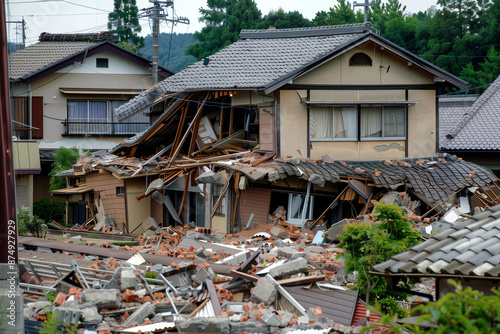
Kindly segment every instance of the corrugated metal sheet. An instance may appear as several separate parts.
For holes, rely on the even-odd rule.
[[[351,325],[354,312],[358,298],[358,291],[328,291],[316,289],[309,289],[302,287],[285,287],[286,291],[300,304],[305,308],[315,307],[319,306],[326,317],[336,322],[347,326]],[[281,295],[279,300],[282,307],[286,310],[297,313],[286,300]]]
[[[260,225],[267,224],[270,207],[271,189],[258,188],[250,187],[241,192],[241,222],[242,226],[246,225],[252,213],[254,214],[254,219],[255,225]]]

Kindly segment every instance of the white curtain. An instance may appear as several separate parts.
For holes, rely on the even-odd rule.
[[[301,218],[302,213],[303,203],[304,197],[301,195],[290,194],[290,212],[289,219],[297,219]]]
[[[334,110],[334,138],[357,138],[357,113],[355,107],[335,107]]]
[[[372,107],[368,108],[361,108],[361,138],[374,137],[382,137],[382,107]]]
[[[384,107],[384,137],[405,137],[405,107]]]
[[[310,138],[332,138],[332,125],[333,121],[332,110],[331,108],[310,108]]]

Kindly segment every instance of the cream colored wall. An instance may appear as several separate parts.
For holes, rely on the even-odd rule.
[[[129,233],[151,216],[151,197],[147,197],[139,201],[135,198],[140,195],[145,191],[147,187],[145,178],[140,178],[129,179],[125,180],[126,200],[126,209],[127,221]]]
[[[362,141],[358,142],[346,141],[315,141],[311,143],[310,158],[318,160],[324,155],[331,155],[334,159],[345,160],[367,160],[386,159],[405,158],[405,141]]]
[[[224,233],[224,234],[228,233],[227,228],[227,219],[226,215],[215,215],[212,219],[211,223],[211,227],[213,231],[216,231],[220,233]]]
[[[436,119],[436,91],[432,90],[426,91],[420,90],[422,91],[409,91],[409,100],[418,102],[415,105],[409,108],[408,117],[408,157],[423,157],[436,154],[436,142],[437,138]]]
[[[98,149],[109,149],[122,142],[125,137],[89,137],[84,141],[76,137],[63,137],[64,128],[61,122],[67,118],[67,99],[76,99],[129,100],[135,95],[122,95],[118,94],[102,95],[62,94],[59,89],[64,88],[112,89],[141,90],[147,89],[153,85],[150,73],[143,67],[106,51],[90,57],[84,64],[76,63],[38,80],[31,84],[32,96],[43,97],[44,107],[44,136],[40,143],[40,147],[46,149],[53,149],[63,146],[71,147],[75,146],[93,150]],[[15,96],[29,96],[30,87],[26,84],[13,84],[11,94]],[[98,57],[110,58],[110,69],[99,69],[95,67],[95,60]]]
[[[372,84],[376,85],[399,84],[433,84],[434,77],[430,74],[418,68],[414,65],[408,66],[408,62],[390,53],[387,49],[381,51],[380,47],[370,42],[352,49],[321,66],[293,81],[293,84],[316,84],[339,85],[367,85]],[[356,67],[349,66],[349,60],[351,56],[359,52],[363,52],[372,58],[372,67],[367,67],[364,66]]]
[[[308,131],[307,126],[307,107],[301,103],[301,100],[297,94],[298,92],[302,96],[307,96],[307,91],[280,91],[280,142],[281,156],[293,156],[301,158],[307,158],[307,135]]]
[[[404,86],[419,85],[434,85],[434,76],[420,69],[386,50],[381,50],[379,46],[369,42],[345,53],[293,81],[293,84],[316,85],[402,85],[402,89],[382,90],[310,90],[310,102],[317,102],[353,103],[361,102],[406,102],[406,90]],[[405,141],[321,142],[317,141],[311,141],[310,158],[319,159],[322,155],[329,154],[337,159],[388,159],[395,158],[427,156],[435,154],[436,126],[435,90],[409,90],[408,95],[408,101],[415,101],[415,105],[409,107],[408,118],[408,148]],[[280,130],[281,156],[307,157],[307,109],[301,102],[297,93],[302,97],[306,97],[306,91],[280,91]],[[372,58],[372,67],[349,67],[349,58],[357,52],[363,52]]]

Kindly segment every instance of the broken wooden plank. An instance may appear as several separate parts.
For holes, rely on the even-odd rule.
[[[206,279],[207,290],[208,290],[214,311],[214,315],[217,316],[221,313],[221,308],[219,299],[212,280],[210,279]]]
[[[258,159],[250,165],[253,167],[255,167],[260,164],[275,157],[276,154],[270,153],[269,153]]]
[[[247,281],[253,282],[257,282],[259,279],[258,277],[248,274],[236,270],[232,270],[231,272],[231,276],[243,279]]]
[[[324,275],[318,275],[314,276],[307,276],[294,278],[290,278],[277,281],[277,283],[283,286],[290,286],[301,285],[318,282],[323,281],[325,280],[326,276]]]
[[[173,143],[173,147],[177,147],[179,143],[181,136],[182,131],[187,114],[188,109],[187,107],[182,110],[181,118],[178,126],[177,129],[176,135]],[[171,154],[173,153],[172,151]]]
[[[211,217],[212,219],[219,208],[222,203],[223,198],[224,198],[230,183],[230,181],[235,171],[232,170],[229,175],[227,180],[222,190],[220,195],[215,204],[211,214]]]
[[[194,317],[197,313],[202,310],[204,306],[205,308],[205,306],[210,300],[210,298],[207,298],[187,317],[190,318]]]

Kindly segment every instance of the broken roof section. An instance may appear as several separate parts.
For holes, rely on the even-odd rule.
[[[460,159],[455,156],[445,155],[423,159],[412,159],[369,161],[340,161],[334,160],[329,156],[324,156],[322,160],[301,160],[297,158],[281,159],[272,159],[272,155],[261,155],[257,153],[242,152],[229,155],[216,156],[204,159],[190,159],[182,157],[173,160],[168,157],[170,151],[164,150],[165,156],[159,156],[154,159],[124,158],[112,155],[83,157],[74,165],[75,175],[88,173],[100,169],[105,169],[113,173],[116,177],[123,178],[156,174],[165,179],[205,166],[215,166],[244,175],[253,181],[265,180],[271,183],[293,177],[310,182],[321,187],[325,187],[325,182],[336,183],[344,180],[357,179],[367,182],[373,186],[390,190],[394,190],[403,185],[425,199],[427,203],[439,203],[445,200],[454,193],[468,187],[483,187],[497,180],[490,170],[475,164]]]
[[[406,276],[411,275],[424,276],[449,277],[455,275],[462,277],[467,276],[477,278],[500,278],[500,245],[499,241],[500,223],[500,205],[496,205],[479,214],[473,216],[466,221],[453,224],[451,228],[438,234],[407,251],[394,256],[385,262],[374,266],[373,271],[380,275],[397,276]]]
[[[176,93],[212,90],[252,90],[268,94],[354,47],[368,41],[373,41],[417,66],[435,75],[439,80],[448,82],[463,89],[467,87],[466,82],[440,69],[434,65],[414,55],[373,32],[370,22],[347,25],[286,29],[258,30],[242,30],[238,41],[209,57],[192,65],[175,75],[152,87],[115,111],[118,119],[124,119],[163,100],[160,96]]]
[[[468,151],[472,150],[489,151],[498,151],[500,148],[500,137],[498,133],[498,125],[500,122],[500,116],[498,112],[498,107],[500,104],[500,76],[487,89],[474,103],[471,107],[466,109],[461,107],[451,111],[444,110],[445,114],[442,114],[440,118],[447,118],[450,114],[459,115],[460,119],[455,119],[453,126],[440,130],[441,134],[440,145],[442,149],[453,151]]]

